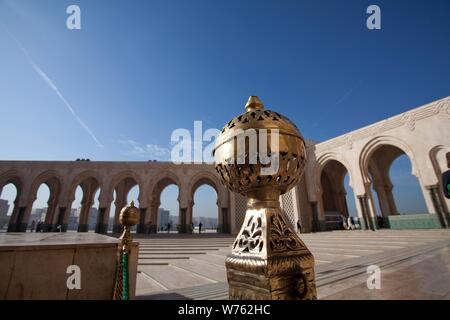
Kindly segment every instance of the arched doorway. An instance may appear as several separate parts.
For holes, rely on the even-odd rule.
[[[18,188],[14,182],[10,182],[5,185],[0,187],[0,232],[6,232],[11,219],[11,217],[15,209],[18,198],[19,193]]]
[[[30,217],[27,223],[27,230],[39,232],[48,231],[49,226],[43,222],[48,222],[50,213],[49,211],[50,195],[50,190],[47,184],[43,183],[39,187],[36,194],[36,199],[33,203]]]
[[[71,199],[73,199],[70,205],[70,211],[72,226],[69,222],[69,228],[73,228],[74,223],[76,223],[78,232],[87,232],[90,230],[95,230],[96,225],[98,218],[98,207],[99,203],[98,200],[100,193],[100,185],[98,180],[94,177],[90,176],[81,180],[81,182],[76,184],[73,189]]]
[[[353,193],[351,186],[347,168],[339,161],[334,159],[329,159],[324,165],[320,174],[320,180],[322,203],[325,221],[325,226],[320,226],[320,230],[339,230],[343,228],[343,221],[347,221],[350,215],[356,225],[359,223],[358,218],[354,209],[354,197],[351,201],[352,204],[350,212],[347,197],[349,192],[351,197]]]
[[[134,202],[135,207],[140,208],[139,198],[140,190],[139,185],[137,184],[135,184],[129,191],[127,195],[127,199],[126,203],[129,204],[132,202]],[[136,232],[138,225],[134,225],[131,229],[132,232]]]
[[[208,184],[202,184],[194,190],[193,200],[192,217],[193,229],[193,233],[214,233],[218,232],[219,218],[217,202],[217,194],[214,188]]]
[[[120,212],[123,208],[133,200],[134,200],[135,206],[139,208],[139,194],[140,190],[139,185],[135,178],[125,175],[120,175],[118,179],[114,179],[117,181],[113,188],[113,203],[111,206],[109,217],[113,217],[112,232],[115,233],[121,233],[122,227],[119,222]],[[136,228],[136,225],[132,228],[133,232]]]
[[[408,156],[403,150],[396,146],[388,144],[380,144],[372,153],[368,161],[368,169],[372,184],[372,187],[376,194],[377,206],[378,226],[382,228],[386,228],[390,227],[389,216],[424,214],[428,212],[425,202],[422,189],[417,178],[412,173],[413,171],[412,164]]]
[[[157,197],[158,201],[158,210],[156,220],[157,232],[162,233],[175,233],[179,231],[179,203],[178,199],[179,195],[179,189],[177,185],[172,182],[166,181],[162,186],[167,183],[163,188]]]
[[[52,171],[48,171],[38,176],[34,181],[31,187],[31,195],[34,200],[30,214],[25,216],[23,223],[27,223],[27,228],[43,232],[49,232],[62,231],[62,225],[58,224],[57,218],[57,210],[58,200],[61,189],[61,183],[58,175]]]

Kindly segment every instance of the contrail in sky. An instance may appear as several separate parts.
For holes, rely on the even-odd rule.
[[[104,145],[100,142],[92,131],[82,119],[77,115],[75,111],[70,104],[64,97],[58,88],[42,69],[34,62],[27,51],[17,38],[12,35],[6,27],[5,29],[10,37],[14,40],[21,50],[25,55],[28,61],[33,68],[36,72],[52,90],[53,90],[73,116],[83,128],[91,137],[100,148],[104,148]]]

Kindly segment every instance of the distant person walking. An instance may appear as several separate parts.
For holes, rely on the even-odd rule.
[[[171,225],[170,221],[167,225],[167,233],[170,233]]]
[[[347,230],[349,229],[347,224],[347,220],[345,216],[341,215],[342,227],[345,229],[343,230]]]
[[[36,225],[36,221],[34,219],[31,224],[30,232],[33,232],[35,229]]]
[[[353,222],[353,220],[351,216],[349,216],[348,219],[348,226],[349,230],[355,230],[356,228]]]
[[[202,225],[203,225],[201,221],[199,224],[199,233],[201,233]]]
[[[302,229],[301,225],[300,220],[297,220],[297,231],[300,235],[301,233],[301,229]]]

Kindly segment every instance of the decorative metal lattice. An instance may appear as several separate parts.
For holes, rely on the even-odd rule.
[[[240,230],[241,227],[244,221],[245,216],[247,208],[247,198],[244,196],[239,194],[235,194],[235,224],[236,230]]]
[[[295,189],[293,189],[288,192],[282,195],[281,194],[282,211],[293,229],[294,230],[298,229],[295,227],[297,222],[298,216],[294,199],[295,194],[294,196]]]

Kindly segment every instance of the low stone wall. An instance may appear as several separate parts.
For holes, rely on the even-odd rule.
[[[111,300],[113,296],[115,279],[115,267],[118,239],[102,235],[87,233],[83,234],[71,233],[2,233],[0,237],[0,299],[14,300],[18,299],[37,300],[45,299],[58,300],[88,299],[103,300]],[[130,257],[129,271],[130,277],[130,299],[134,298],[136,285],[138,250],[138,243],[134,243]],[[67,285],[68,280],[74,273],[67,270],[71,266],[79,266],[81,289],[69,289]]]
[[[438,229],[442,228],[440,221],[436,214],[407,214],[403,215],[396,215],[388,216],[387,219],[388,227],[392,229]]]

